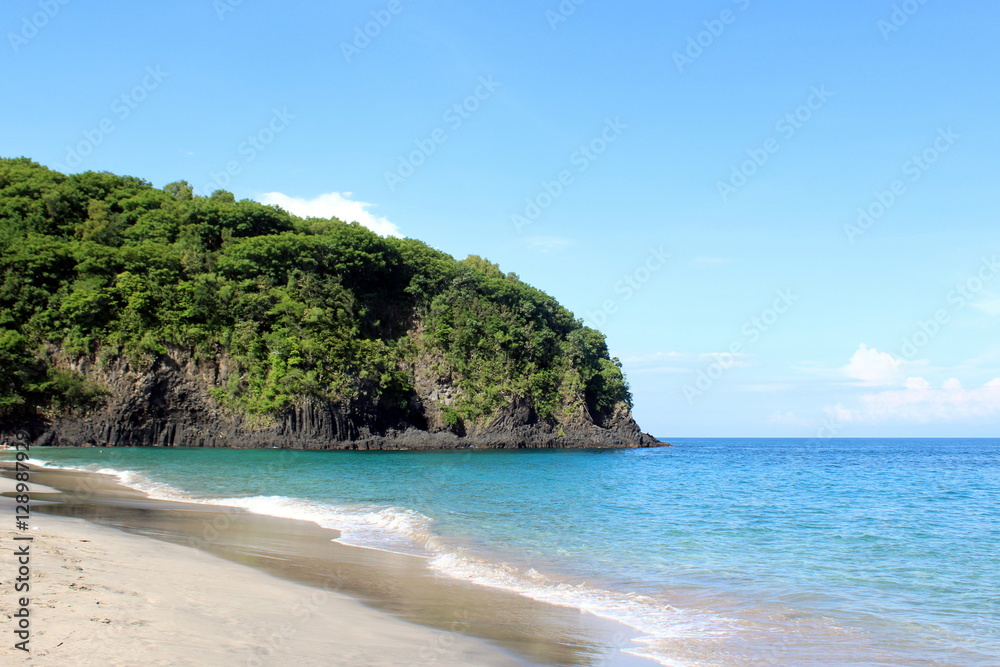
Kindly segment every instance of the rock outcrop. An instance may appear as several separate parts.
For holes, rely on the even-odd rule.
[[[624,448],[665,446],[662,442],[641,431],[624,402],[599,424],[581,405],[567,418],[557,421],[540,418],[528,402],[514,402],[486,424],[447,426],[442,419],[440,405],[449,403],[459,390],[438,378],[430,378],[417,371],[409,409],[395,412],[360,398],[348,404],[305,397],[273,419],[257,420],[225,409],[214,399],[211,389],[222,386],[233,369],[225,356],[208,361],[198,361],[186,350],[173,349],[141,363],[118,356],[99,363],[90,358],[62,362],[108,390],[103,405],[90,411],[36,417],[18,426],[27,429],[36,445],[65,446],[127,446],[344,449],[559,448]]]

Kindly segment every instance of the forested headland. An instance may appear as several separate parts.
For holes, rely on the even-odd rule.
[[[477,255],[459,261],[415,239],[382,237],[354,222],[302,217],[221,191],[202,198],[183,180],[158,189],[140,178],[93,172],[64,175],[24,158],[0,159],[0,419],[8,426],[25,426],[43,444],[327,446],[523,446],[574,446],[654,444],[630,420],[631,396],[618,361],[610,357],[603,334],[585,326],[553,298]]]

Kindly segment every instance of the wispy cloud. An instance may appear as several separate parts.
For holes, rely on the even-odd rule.
[[[970,304],[970,305],[988,316],[995,317],[1000,316],[1000,294],[989,292],[984,292],[978,299]]]
[[[531,249],[546,254],[551,253],[576,244],[575,240],[570,238],[554,236],[529,236],[524,239]]]
[[[904,388],[888,390],[864,395],[860,398],[858,407],[852,408],[839,404],[826,408],[826,413],[842,423],[949,423],[981,421],[985,419],[1000,417],[1000,378],[994,379],[979,388],[965,389],[958,379],[949,379],[939,388],[934,388],[925,378],[915,377],[907,380]]]
[[[363,226],[383,236],[403,237],[398,226],[384,217],[377,216],[367,210],[375,204],[350,199],[352,193],[333,192],[320,195],[312,199],[296,198],[277,192],[261,194],[257,199],[263,204],[276,205],[300,217],[337,218],[346,222],[357,222]]]

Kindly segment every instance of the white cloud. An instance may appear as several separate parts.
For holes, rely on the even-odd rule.
[[[566,237],[550,236],[530,236],[525,239],[531,249],[547,254],[575,244],[575,240]]]
[[[903,383],[907,362],[886,352],[881,352],[862,343],[842,371],[847,377],[858,380],[861,385],[868,386],[899,385]]]
[[[279,192],[261,194],[257,200],[265,204],[278,206],[295,215],[302,217],[337,218],[346,222],[357,222],[363,226],[383,236],[403,237],[398,227],[386,218],[373,215],[368,209],[373,204],[350,199],[351,193],[332,192],[320,195],[312,199],[294,198]]]
[[[827,408],[826,412],[842,423],[932,423],[967,422],[1000,417],[1000,378],[995,379],[978,388],[965,389],[956,378],[945,381],[941,388],[933,388],[925,378],[916,377],[907,379],[905,388],[882,391],[862,396],[858,408],[847,408],[840,404]]]

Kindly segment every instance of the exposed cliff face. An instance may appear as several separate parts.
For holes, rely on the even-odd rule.
[[[185,350],[173,349],[141,364],[118,356],[100,363],[90,359],[60,362],[109,390],[103,405],[88,412],[40,417],[24,425],[38,445],[71,446],[154,446],[254,448],[269,447],[332,449],[415,449],[552,447],[557,448],[648,447],[664,445],[651,436],[641,432],[625,404],[619,404],[612,415],[599,424],[582,408],[560,422],[540,419],[530,404],[522,401],[508,406],[486,424],[447,426],[440,409],[457,395],[458,389],[432,370],[434,363],[420,364],[414,373],[415,389],[407,410],[395,415],[361,398],[348,404],[311,398],[302,400],[276,418],[257,424],[220,406],[209,390],[222,386],[233,369],[227,357],[198,362]]]

